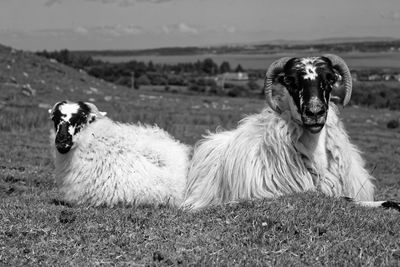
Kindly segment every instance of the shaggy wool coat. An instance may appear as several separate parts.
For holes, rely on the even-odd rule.
[[[86,204],[95,206],[102,205],[112,206],[118,203],[131,204],[164,203],[162,204],[178,205],[182,203],[187,171],[189,148],[177,141],[166,132],[158,127],[122,124],[114,122],[105,116],[88,125],[74,137],[72,150],[65,154],[59,154],[54,147],[55,159],[55,179],[65,200],[77,204]]]
[[[345,196],[360,200],[373,200],[374,187],[372,183],[373,179],[365,168],[363,160],[357,148],[351,143],[342,123],[338,117],[338,109],[334,104],[330,104],[326,123],[322,131],[318,135],[318,143],[309,145],[306,131],[292,117],[291,112],[287,110],[280,114],[268,107],[259,114],[248,116],[240,122],[238,128],[230,131],[224,131],[210,134],[196,145],[189,170],[184,203],[183,206],[189,209],[197,209],[233,201],[276,197],[285,194],[310,190],[317,190],[331,196]]]

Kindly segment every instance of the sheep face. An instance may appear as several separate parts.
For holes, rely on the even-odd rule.
[[[318,133],[324,127],[326,120],[332,88],[339,77],[335,72],[329,59],[322,57],[312,57],[310,58],[293,58],[288,61],[284,67],[283,71],[283,75],[279,77],[278,81],[286,88],[293,101],[290,101],[295,104],[295,108],[290,110],[298,113],[293,115],[301,118],[304,127],[312,133]]]
[[[268,104],[276,113],[281,113],[289,109],[293,120],[301,125],[312,134],[319,133],[325,125],[329,106],[329,101],[333,101],[335,104],[346,105],[350,100],[352,89],[352,80],[349,68],[342,58],[333,54],[324,54],[323,56],[313,57],[297,58],[283,57],[273,62],[268,69],[266,73],[264,89]],[[283,85],[278,88],[273,85],[276,83]],[[273,95],[273,89],[277,89]]]
[[[51,112],[51,118],[54,123],[54,128],[56,133],[55,144],[56,148],[60,154],[64,154],[68,153],[71,149],[74,143],[72,138],[77,135],[86,125],[95,121],[96,119],[96,114],[92,112],[91,104],[87,103],[81,102],[76,103],[64,101],[55,104]]]

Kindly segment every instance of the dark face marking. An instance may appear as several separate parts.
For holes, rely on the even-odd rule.
[[[95,116],[91,116],[91,109],[86,103],[82,102],[75,103],[63,101],[56,104],[53,109],[51,119],[53,120],[56,133],[55,144],[58,151],[62,154],[69,152],[73,145],[73,136],[80,132],[83,127],[89,123],[93,122],[95,120]]]
[[[63,115],[59,109],[61,105],[68,103],[66,101],[62,101],[57,103],[56,104],[53,108],[51,115],[51,118],[54,124],[54,127],[57,132],[58,125],[60,124],[61,120],[61,118]]]
[[[288,61],[284,68],[284,75],[279,81],[286,87],[294,102],[301,117],[304,126],[312,133],[318,133],[323,127],[326,121],[330,95],[333,85],[336,80],[336,75],[331,63],[330,60],[324,57],[314,57],[312,58],[294,58]]]

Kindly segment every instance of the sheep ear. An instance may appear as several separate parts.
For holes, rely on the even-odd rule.
[[[279,73],[275,79],[276,82],[280,84],[285,86],[285,81],[286,81],[285,77],[286,77],[284,73],[280,73],[280,75]]]
[[[88,122],[89,124],[94,122],[95,120],[96,122],[97,116],[95,113],[90,113],[88,118]]]
[[[99,111],[97,107],[93,104],[93,103],[87,102],[84,103],[90,107],[92,112],[91,111],[91,115],[103,117],[104,116],[106,116],[107,112],[103,112]]]
[[[48,109],[49,118],[52,119],[53,117],[53,109]]]
[[[343,105],[343,102],[345,98],[346,93],[344,89],[343,79],[342,76],[335,71],[336,78],[336,82],[332,85],[332,90],[330,100],[337,105]]]
[[[91,112],[89,115],[88,120],[89,124],[97,120],[98,116],[100,117],[98,118],[103,118],[101,117],[106,116],[107,112],[102,112],[98,111],[98,113]]]

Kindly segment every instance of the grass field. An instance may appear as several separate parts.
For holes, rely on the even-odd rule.
[[[18,60],[9,69],[0,64],[0,172],[0,265],[13,266],[62,265],[85,266],[117,266],[221,265],[225,266],[238,265],[262,266],[281,265],[398,266],[400,262],[400,232],[399,213],[387,210],[376,210],[358,207],[352,204],[315,193],[296,194],[273,200],[253,201],[211,208],[195,213],[189,213],[162,206],[119,207],[113,208],[93,208],[63,205],[53,181],[52,173],[54,168],[49,150],[49,130],[51,126],[45,106],[65,98],[75,101],[93,99],[98,107],[113,119],[126,122],[156,123],[185,143],[194,144],[208,129],[213,130],[219,126],[229,129],[235,127],[238,121],[246,115],[260,111],[264,105],[264,100],[258,99],[226,98],[143,92],[120,87],[114,88],[110,85],[64,67],[50,65],[56,69],[50,72],[48,63],[30,55],[14,55]],[[368,168],[376,178],[377,199],[389,198],[400,200],[400,145],[400,128],[390,129],[386,126],[389,121],[400,119],[400,111],[376,110],[350,106],[342,111],[343,119],[352,139],[364,153]],[[38,90],[37,96],[25,96],[19,93],[17,84],[29,82]],[[16,82],[11,86],[7,80],[12,76]],[[2,57],[1,62],[9,62],[9,57]],[[45,79],[44,85],[40,80]]]

